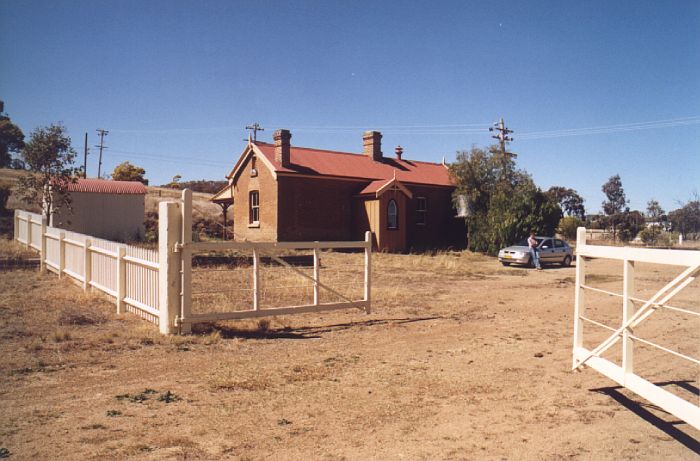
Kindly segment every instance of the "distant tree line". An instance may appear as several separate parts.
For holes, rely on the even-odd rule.
[[[218,180],[204,180],[206,179],[181,182],[181,176],[176,174],[171,182],[163,185],[160,187],[165,187],[182,190],[185,189],[189,189],[195,192],[214,194],[218,192],[225,187],[229,183],[226,181]]]

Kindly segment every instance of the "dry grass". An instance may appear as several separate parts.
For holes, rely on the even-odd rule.
[[[11,236],[8,238],[4,238],[0,237],[0,259],[28,259],[37,258],[38,254],[33,250],[29,250],[23,245],[13,240]]]
[[[346,311],[200,325],[192,336],[161,336],[154,326],[131,315],[116,316],[114,303],[104,296],[85,294],[71,282],[32,271],[12,271],[0,276],[0,413],[0,444],[19,459],[397,459],[558,459],[582,457],[592,459],[686,459],[694,454],[672,435],[677,430],[699,439],[700,433],[626,394],[657,422],[651,423],[597,389],[612,384],[589,369],[579,374],[570,373],[572,288],[573,268],[553,268],[540,272],[502,267],[492,259],[467,253],[446,253],[433,256],[376,254],[374,258],[373,314]],[[698,324],[660,316],[653,329],[639,331],[689,353]],[[692,381],[697,377],[640,349],[634,359],[651,377]],[[359,272],[345,264],[361,254],[323,253],[322,260],[328,282],[341,281]],[[661,284],[669,271],[639,266],[639,275],[645,285]],[[595,266],[603,285],[618,284],[619,264]],[[614,302],[602,301],[589,312],[603,319],[620,309]],[[696,303],[700,287],[693,284],[679,302]],[[212,276],[199,281],[205,290],[226,282]],[[269,274],[274,283],[286,281],[285,271]]]

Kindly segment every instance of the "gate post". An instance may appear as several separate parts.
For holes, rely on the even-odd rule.
[[[366,231],[365,236],[365,257],[364,292],[365,310],[367,314],[371,313],[371,264],[372,242],[372,231]]]
[[[159,209],[159,308],[160,314],[159,325],[160,333],[171,334],[175,332],[175,319],[180,311],[181,289],[180,264],[180,254],[175,252],[181,233],[181,221],[180,204],[175,202],[159,202]]]
[[[181,209],[182,217],[182,236],[181,241],[183,245],[180,251],[182,277],[181,278],[181,291],[182,297],[181,301],[180,318],[188,319],[191,315],[191,297],[192,275],[192,251],[189,245],[192,241],[192,192],[189,188],[182,191],[182,205]],[[179,323],[180,333],[185,334],[191,333],[191,323]]]
[[[575,302],[574,322],[573,355],[573,365],[577,365],[577,349],[583,348],[583,322],[581,316],[585,315],[585,306],[584,291],[581,286],[585,284],[586,278],[586,261],[580,254],[580,250],[582,250],[586,243],[586,230],[584,226],[577,229],[576,262]]]
[[[313,287],[314,305],[318,306],[320,303],[320,288],[319,284],[320,278],[320,257],[319,253],[318,241],[314,242],[315,246],[313,250],[313,256],[314,268],[313,275],[314,283]]]
[[[260,308],[259,279],[259,275],[260,261],[259,254],[256,246],[253,246],[253,304],[253,309],[257,312]]]
[[[634,313],[634,305],[630,297],[634,296],[635,286],[635,263],[631,260],[624,260],[623,273],[624,277],[623,296],[623,325],[627,323]],[[629,335],[634,333],[631,328],[627,328],[623,331],[622,342],[622,356],[623,380],[626,380],[628,374],[633,374],[633,341]]]

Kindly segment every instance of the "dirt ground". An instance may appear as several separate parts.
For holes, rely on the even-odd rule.
[[[116,316],[113,303],[97,295],[85,294],[70,282],[29,270],[0,273],[0,445],[12,459],[141,459],[145,460],[224,459],[430,459],[628,459],[655,460],[696,459],[700,451],[700,433],[588,368],[579,373],[570,372],[575,268],[554,267],[541,271],[501,267],[495,259],[463,253],[435,256],[378,254],[374,259],[374,311],[369,315],[354,310],[283,317],[261,322],[232,322],[186,337],[160,336],[155,327],[129,314]],[[648,380],[670,382],[665,388],[697,400],[698,368],[641,346],[635,349],[635,365]],[[653,315],[638,334],[698,358],[698,317],[662,312]],[[610,290],[621,289],[621,263],[595,261],[589,283]],[[648,295],[680,270],[651,265],[638,268],[639,291]],[[619,319],[619,300],[591,294],[589,315],[600,321]],[[676,306],[698,309],[700,286],[696,281],[674,301]],[[596,340],[605,334],[586,327]]]

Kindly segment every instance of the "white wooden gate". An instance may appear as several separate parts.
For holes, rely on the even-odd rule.
[[[181,202],[161,202],[159,210],[159,234],[161,313],[160,328],[163,333],[189,333],[193,323],[304,313],[352,308],[357,308],[369,313],[371,304],[371,256],[372,248],[371,233],[367,232],[364,241],[319,242],[192,242],[192,192],[184,189]],[[192,313],[192,256],[201,252],[220,252],[232,250],[252,253],[251,277],[253,286],[249,309],[198,313]],[[260,271],[262,254],[267,256],[299,277],[310,281],[313,285],[313,300],[310,304],[264,308],[260,304]],[[361,298],[353,299],[343,294],[324,282],[321,276],[320,253],[327,249],[358,249],[364,251],[363,292]],[[290,264],[274,252],[281,250],[311,250],[313,254],[313,274],[309,275]],[[323,295],[331,293],[336,301],[323,303]]]
[[[683,354],[634,335],[634,328],[659,309],[666,309],[694,316],[700,316],[698,312],[669,305],[672,298],[696,279],[700,273],[700,251],[648,249],[586,245],[586,228],[581,227],[577,230],[575,304],[573,358],[573,370],[585,364],[694,427],[700,430],[700,408],[697,403],[692,403],[675,395],[635,374],[633,364],[633,347],[635,340],[700,366],[698,358]],[[686,267],[679,275],[648,299],[635,298],[635,261]],[[623,261],[623,293],[616,293],[589,286],[586,280],[588,261],[594,258],[613,259]],[[622,321],[620,327],[613,327],[596,322],[586,316],[585,291],[593,291],[622,298]],[[592,350],[584,348],[584,323],[591,323],[611,331],[611,335]],[[622,341],[622,367],[600,356],[601,355],[620,340]],[[633,302],[642,303],[636,311]],[[699,333],[696,329],[696,342]]]

